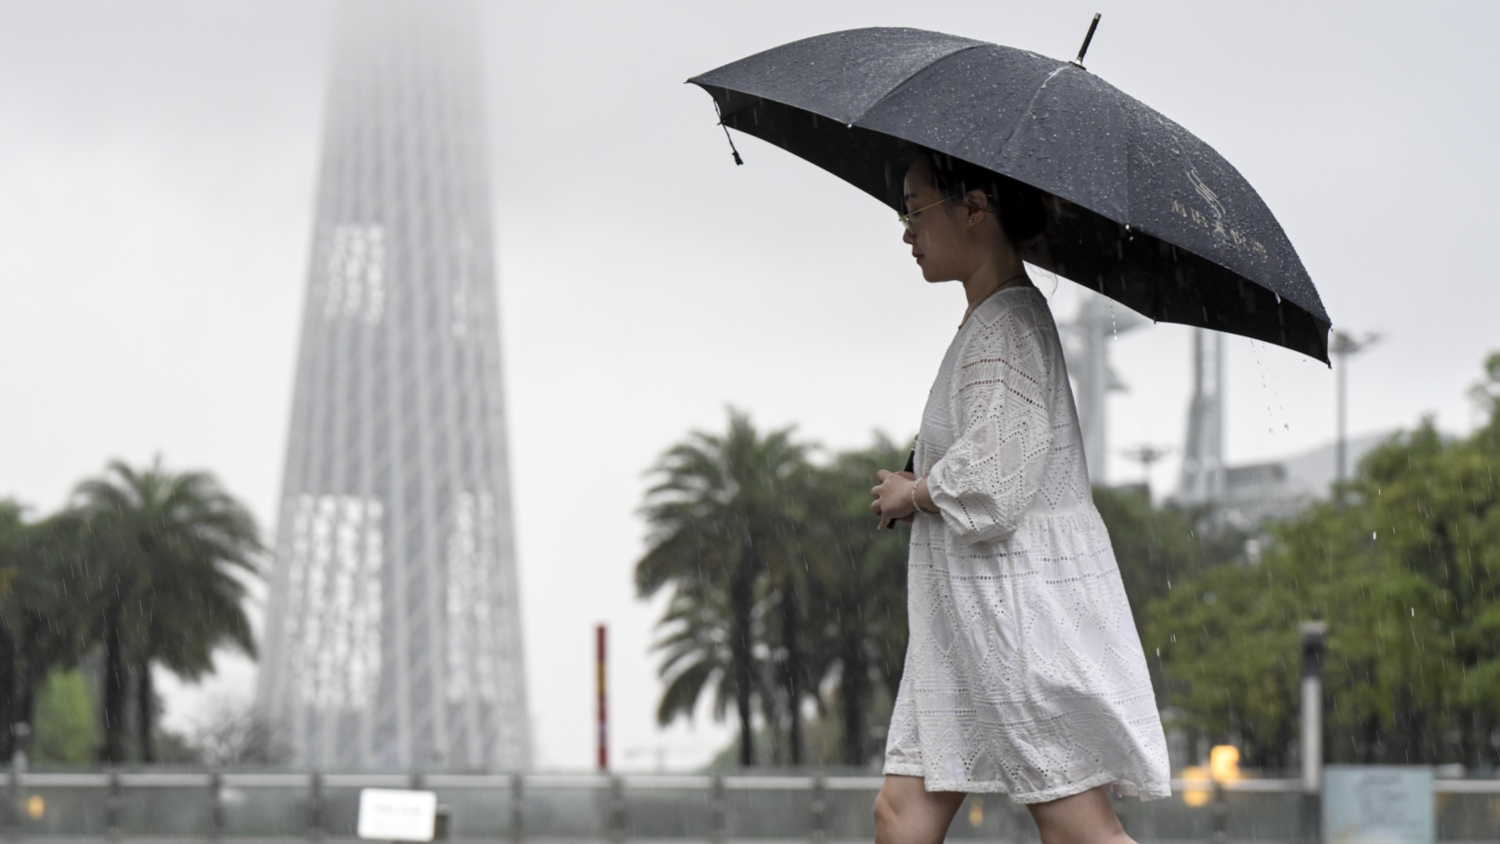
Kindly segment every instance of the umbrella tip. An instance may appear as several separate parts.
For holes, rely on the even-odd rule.
[[[731,150],[732,156],[736,166],[742,166],[744,163],[741,156],[738,152],[728,131],[728,127],[721,122],[720,124],[724,131]]]
[[[1102,16],[1101,13],[1096,13],[1092,20],[1077,56],[1071,63],[1077,66],[1081,69],[1086,69],[1083,64],[1084,58]]]
[[[716,113],[719,115],[719,124],[723,130],[730,147],[734,161],[737,166],[743,166],[743,161],[735,146],[723,118],[722,112],[716,99],[715,104]]]

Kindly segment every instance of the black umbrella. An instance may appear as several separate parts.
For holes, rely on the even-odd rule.
[[[905,162],[918,144],[1034,186],[1058,199],[1046,234],[1026,260],[1113,298],[1149,318],[1234,333],[1286,347],[1327,363],[1328,318],[1315,287],[1280,225],[1247,181],[1212,148],[1170,120],[1073,63],[989,43],[915,29],[873,28],[829,33],[777,47],[691,78],[713,96],[723,124],[782,147],[851,183],[900,211]]]

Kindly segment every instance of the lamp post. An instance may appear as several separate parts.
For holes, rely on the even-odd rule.
[[[1133,460],[1140,463],[1142,467],[1142,481],[1147,493],[1148,501],[1151,496],[1151,469],[1154,464],[1169,454],[1171,449],[1167,447],[1159,447],[1148,444],[1143,444],[1134,448],[1125,450],[1123,454]]]
[[[1328,625],[1322,621],[1304,621],[1301,626],[1301,752],[1303,799],[1303,844],[1317,844],[1321,839],[1321,797],[1323,760],[1321,671]]]
[[[1212,844],[1228,844],[1228,808],[1225,788],[1241,779],[1239,768],[1240,749],[1232,745],[1219,745],[1212,748],[1210,754],[1210,773],[1213,783],[1212,831],[1211,840]]]
[[[1335,331],[1329,350],[1330,354],[1338,358],[1337,375],[1337,438],[1336,479],[1339,486],[1338,499],[1343,500],[1342,485],[1347,479],[1347,372],[1348,358],[1380,340],[1380,334],[1372,332],[1366,334],[1361,338],[1357,338],[1350,334],[1342,331]]]
[[[23,722],[15,722],[10,725],[13,745],[13,751],[9,781],[7,831],[12,840],[19,840],[22,824],[21,776],[27,771],[27,753],[31,731],[30,724]]]
[[[608,720],[606,674],[607,664],[606,660],[607,626],[599,623],[596,628],[596,697],[597,763],[599,771],[605,772],[609,771],[608,750]]]

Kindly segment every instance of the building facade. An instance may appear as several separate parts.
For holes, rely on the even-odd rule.
[[[299,765],[323,769],[519,770],[530,762],[501,375],[477,6],[470,0],[349,0],[340,6],[325,118],[321,168],[258,693],[258,708],[290,740]]]

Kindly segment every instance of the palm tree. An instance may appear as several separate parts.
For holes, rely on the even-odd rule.
[[[27,527],[20,504],[4,500],[0,505],[0,588],[4,589],[3,602],[4,610],[0,610],[0,617],[8,621],[16,602],[12,596],[11,586],[20,568],[20,557],[23,552]],[[16,662],[16,645],[11,623],[0,623],[0,758],[10,759],[15,745],[10,725],[18,721]]]
[[[816,640],[809,641],[809,609],[817,604],[807,601],[810,587],[809,541],[817,532],[809,526],[809,519],[821,516],[809,511],[814,472],[803,471],[790,480],[785,506],[789,525],[779,552],[768,556],[762,614],[767,622],[763,633],[768,657],[765,664],[767,693],[763,699],[773,752],[780,756],[782,731],[776,725],[785,722],[785,758],[776,759],[798,767],[803,762],[804,742],[801,704],[809,692],[818,688]]]
[[[81,575],[77,523],[62,514],[39,522],[26,522],[22,506],[10,501],[0,503],[0,601],[0,720],[0,755],[7,759],[15,749],[13,723],[34,724],[37,693],[53,668],[74,665],[86,647],[82,618],[78,610]]]
[[[256,555],[263,550],[253,516],[206,472],[168,472],[159,460],[142,472],[118,461],[110,463],[103,477],[82,482],[75,491],[75,511],[88,521],[101,588],[96,590],[97,634],[105,649],[102,762],[118,763],[124,760],[124,711],[129,672],[136,678],[138,741],[142,762],[154,762],[152,664],[157,662],[190,681],[212,670],[212,652],[222,644],[233,644],[253,657],[256,650],[242,603],[246,588],[238,575],[257,575]]]
[[[669,584],[674,586],[673,604],[660,624],[674,630],[659,646],[669,651],[663,674],[670,677],[668,692],[658,713],[690,713],[698,695],[717,671],[725,682],[719,694],[732,693],[740,723],[740,763],[754,765],[752,700],[757,689],[755,610],[757,586],[762,585],[773,560],[788,557],[796,492],[807,469],[807,446],[793,441],[790,428],[759,435],[746,414],[730,409],[728,432],[723,436],[697,432],[665,453],[652,472],[662,479],[649,490],[644,512],[652,530],[649,550],[636,567],[638,594],[647,598]],[[700,621],[704,612],[723,612],[726,642],[693,634],[687,639],[675,638]],[[692,642],[703,649],[697,656],[673,656]],[[682,672],[697,672],[678,684]]]
[[[713,588],[704,589],[680,583],[671,598],[659,625],[670,631],[654,645],[663,655],[659,676],[668,681],[657,710],[657,721],[664,726],[679,717],[692,717],[697,702],[705,690],[712,690],[714,696],[713,711],[715,719],[723,719],[729,703],[737,696],[728,628],[730,614],[725,591]]]
[[[844,765],[863,766],[868,758],[868,720],[877,686],[884,686],[892,697],[899,684],[906,638],[906,579],[908,530],[875,531],[867,490],[871,486],[877,469],[901,465],[906,453],[881,436],[870,449],[840,454],[832,464],[820,470],[808,494],[809,530],[805,547],[807,600],[824,608],[811,634],[817,643],[817,677],[836,676],[835,694],[841,723],[839,761]]]

